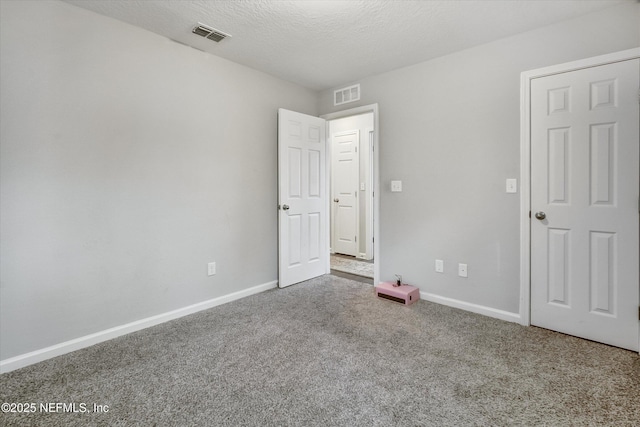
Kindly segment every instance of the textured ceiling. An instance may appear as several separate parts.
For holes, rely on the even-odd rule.
[[[351,82],[363,77],[410,65],[515,34],[633,0],[450,0],[446,1],[426,0],[421,1],[357,0],[338,1],[236,0],[221,1],[187,0],[64,0],[68,3],[126,22],[210,53],[316,90],[324,89]],[[219,44],[190,33],[198,21],[233,35]]]

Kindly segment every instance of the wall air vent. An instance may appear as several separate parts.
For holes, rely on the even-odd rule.
[[[231,35],[223,32],[201,23],[197,23],[199,24],[191,31],[195,34],[213,41],[218,42],[228,37],[231,37]]]
[[[360,100],[360,84],[355,85],[344,88],[334,91],[334,106],[356,101]]]

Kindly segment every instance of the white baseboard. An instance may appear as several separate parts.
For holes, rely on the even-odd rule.
[[[278,280],[267,283],[188,306],[112,328],[61,343],[48,347],[0,361],[0,373],[6,373],[39,362],[84,348],[124,335],[150,327],[239,299],[277,287]]]
[[[425,292],[420,292],[421,299],[440,304],[464,310],[510,322],[521,323],[521,319],[519,313],[514,313],[466,302]]]

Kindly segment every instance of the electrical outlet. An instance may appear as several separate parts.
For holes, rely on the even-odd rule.
[[[397,180],[393,180],[390,185],[391,191],[392,192],[402,192],[402,181]]]
[[[208,264],[208,276],[211,276],[216,274],[216,264],[215,262],[211,262],[209,263]]]
[[[467,264],[464,264],[460,263],[459,266],[458,276],[467,278],[468,276]]]
[[[443,260],[435,260],[435,271],[439,273],[443,273],[444,271],[444,264]]]

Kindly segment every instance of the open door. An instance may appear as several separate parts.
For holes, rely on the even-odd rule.
[[[279,284],[281,288],[313,278],[327,273],[329,250],[327,246],[328,226],[328,210],[326,164],[325,120],[319,118],[279,108],[278,115],[278,158]]]

